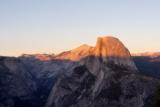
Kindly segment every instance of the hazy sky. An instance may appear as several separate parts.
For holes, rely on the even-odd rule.
[[[99,36],[108,35],[112,35],[118,37],[125,45],[131,52],[154,51],[160,51],[160,0],[0,0],[0,55],[8,55],[15,56],[19,55],[23,53],[58,53],[62,51],[74,48],[80,45],[85,43],[91,45],[95,45],[96,39]]]

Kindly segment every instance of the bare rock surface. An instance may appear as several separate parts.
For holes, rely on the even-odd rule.
[[[34,100],[35,102],[36,97],[34,93],[37,89],[37,86],[32,76],[25,68],[24,64],[18,59],[10,57],[0,57],[0,105],[6,107],[13,107],[17,106],[18,107],[22,104],[26,104],[27,107],[27,103],[28,103],[32,100],[31,106],[32,105],[34,105]]]
[[[17,58],[9,57],[0,57],[0,107],[44,107],[44,105],[47,107],[144,107],[150,101],[157,86],[159,84],[157,80],[147,76],[145,76],[139,72],[133,61],[129,51],[123,44],[121,41],[114,37],[99,37],[95,47],[86,45],[82,45],[79,47],[69,51],[63,52],[57,55],[53,54],[50,55],[46,54],[31,54],[33,55],[25,54]],[[157,58],[153,57],[157,67],[159,63],[157,63]],[[138,60],[136,64],[140,65]],[[147,69],[150,67],[149,65]]]
[[[131,56],[127,48],[117,39],[113,37],[99,37],[96,46],[89,51],[89,55],[79,61],[77,65],[60,77],[53,87],[48,99],[45,107],[144,107],[147,102],[151,97],[156,89],[157,83],[155,80],[146,76],[140,75],[134,63],[131,58]]]

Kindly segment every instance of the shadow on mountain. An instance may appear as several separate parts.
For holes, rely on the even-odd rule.
[[[87,107],[137,107],[141,107],[144,106],[140,104],[146,104],[152,101],[152,96],[154,93],[158,84],[157,84],[159,80],[157,80],[142,74],[138,72],[131,60],[130,58],[114,57],[103,57],[89,56],[81,60],[80,63],[75,67],[68,73],[65,72],[58,80],[53,87],[46,104],[45,107],[82,107],[80,106]]]
[[[43,70],[45,66],[61,65],[61,63],[63,67],[64,62],[65,63],[73,63],[72,61],[66,60],[60,60],[46,61],[42,61],[35,59],[26,59],[10,57],[0,57],[0,107],[43,107],[46,102],[46,98],[47,99],[51,89],[53,86],[56,80],[61,74],[61,73],[65,72],[65,69],[62,68],[63,72],[58,70],[57,71],[53,69],[51,70],[50,68]]]
[[[108,58],[97,57],[93,56],[88,57],[84,58],[80,61],[62,60],[55,60],[43,61],[36,59],[21,58],[7,57],[0,57],[0,107],[44,107],[47,101],[49,94],[51,94],[52,87],[57,83],[57,79],[62,78],[60,86],[66,90],[71,91],[73,93],[65,97],[61,106],[62,107],[68,107],[74,103],[77,103],[77,98],[81,96],[89,96],[91,88],[97,79],[94,70],[103,65],[104,71],[108,74],[110,78],[106,78],[111,82],[101,83],[111,85],[113,86],[108,88],[103,86],[103,90],[95,90],[98,94],[92,95],[96,98],[106,98],[112,100],[119,100],[122,94],[122,90],[119,81],[122,77],[133,74],[141,76],[137,71],[135,72],[135,68],[132,69],[133,65],[127,62],[131,60],[131,59],[112,57],[105,62],[103,60]],[[147,69],[153,66],[152,64],[148,63],[148,60],[144,59],[140,59],[134,58],[134,62],[135,61],[138,68],[143,73],[149,72]],[[98,102],[95,107],[99,105],[106,104],[102,100],[98,100]],[[125,96],[130,99],[134,93],[129,93]],[[78,88],[73,92],[73,87]],[[131,92],[135,89],[132,89],[128,92]],[[69,85],[73,85],[72,89]],[[89,99],[86,99],[86,104]],[[150,71],[149,76],[152,74]],[[105,66],[109,68],[105,69]],[[154,71],[156,69],[153,69],[153,73]],[[110,70],[111,72],[113,74],[110,74]],[[137,87],[136,85],[132,87]],[[89,98],[91,97],[84,97]],[[146,79],[141,79],[144,80]],[[140,80],[135,80],[138,81]],[[158,65],[157,66],[158,69]]]
[[[160,57],[154,57],[140,56],[136,56],[138,57],[133,57],[133,59],[137,67],[141,73],[146,75],[151,76],[155,78],[159,78],[160,80]]]

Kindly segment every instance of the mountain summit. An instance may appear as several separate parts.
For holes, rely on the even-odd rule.
[[[87,56],[84,57],[76,61],[75,65],[69,68],[57,81],[53,87],[51,91],[46,104],[45,107],[143,107],[147,103],[146,100],[150,98],[154,91],[156,83],[149,78],[145,76],[140,75],[134,63],[131,58],[130,52],[128,50],[117,38],[111,37],[98,37],[97,43],[95,47],[87,48]],[[80,52],[84,49],[85,45],[81,46],[81,47],[74,50],[74,53]],[[73,54],[72,50],[68,55],[72,53]]]
[[[101,57],[103,62],[109,63],[111,64],[115,64],[120,66],[124,66],[128,68],[129,69],[135,70],[137,69],[135,65],[131,59],[131,56],[129,51],[123,44],[120,40],[114,37],[110,37],[111,36],[107,37],[98,37],[95,49],[95,56],[97,57]]]
[[[137,69],[134,63],[131,58],[130,52],[129,51],[123,44],[120,40],[114,37],[108,36],[110,37],[105,36],[107,37],[98,37],[96,45],[93,49],[88,52],[89,53],[90,53],[87,58],[89,59],[84,61],[86,61],[85,63],[88,67],[92,73],[96,75],[99,70],[99,69],[102,65],[103,64],[110,65],[114,65],[128,69],[130,71],[137,71]]]
[[[60,54],[55,57],[57,59],[64,59],[74,61],[79,61],[83,59],[84,58],[90,58],[92,56],[91,60],[93,60],[95,58],[96,58],[95,60],[97,60],[95,64],[101,61],[105,63],[115,64],[121,66],[125,66],[129,69],[135,70],[137,69],[132,60],[131,61],[131,56],[129,51],[123,44],[120,40],[114,37],[108,36],[104,37],[98,37],[97,40],[96,46],[94,47],[87,45],[82,45],[77,48],[74,49],[69,51],[64,52]],[[93,63],[93,61],[91,61],[92,63]]]
[[[126,49],[124,45],[123,45],[121,41],[114,37],[98,37],[97,42],[95,49],[95,52],[96,56],[107,57],[116,57],[125,58],[129,58],[130,56],[130,54],[127,48]]]

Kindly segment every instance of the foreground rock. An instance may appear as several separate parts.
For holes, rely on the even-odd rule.
[[[118,39],[111,37],[106,37],[102,38],[98,38],[97,44],[95,48],[90,48],[88,53],[90,53],[86,57],[81,59],[76,66],[72,68],[58,79],[58,80],[53,87],[45,107],[143,107],[148,104],[157,86],[157,81],[145,76],[139,74],[139,73],[131,58],[130,53]]]
[[[35,92],[37,89],[36,83],[35,83],[34,79],[30,73],[26,70],[24,65],[19,59],[6,57],[0,57],[0,107],[18,107],[22,106],[25,107],[30,106],[34,106],[37,102]]]

